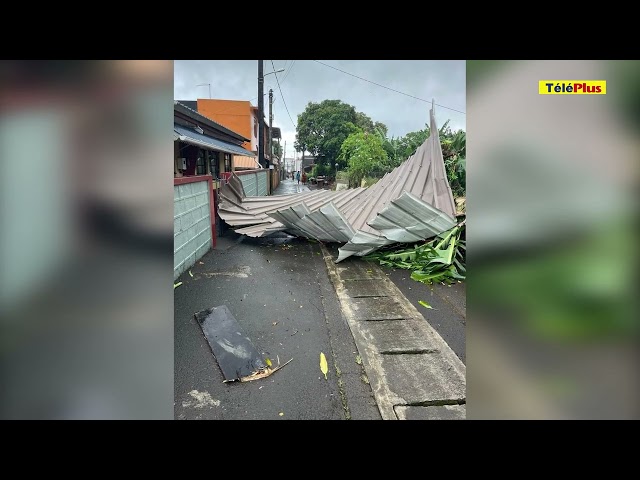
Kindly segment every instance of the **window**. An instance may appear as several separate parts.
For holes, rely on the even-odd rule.
[[[212,174],[214,178],[220,178],[219,163],[219,154],[220,153],[211,151],[209,154],[210,165],[211,173]]]
[[[224,156],[224,168],[225,172],[231,172],[232,168],[231,159],[231,154],[225,153]]]
[[[206,174],[206,162],[205,164],[206,153],[203,149],[199,149],[196,164],[196,175],[202,175]]]

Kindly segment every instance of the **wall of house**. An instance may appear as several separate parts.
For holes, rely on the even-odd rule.
[[[175,182],[189,179],[180,179],[174,180],[174,280],[196,263],[213,245],[211,209],[212,198],[211,183],[211,177],[201,176],[193,179],[206,179],[191,183],[175,184]]]
[[[260,169],[262,170],[239,171],[235,171],[242,183],[244,191],[247,196],[268,196],[269,171],[266,169]]]
[[[250,101],[241,101],[210,99],[197,99],[198,112],[246,138],[253,138],[253,115],[251,109]],[[243,142],[243,147],[253,151],[253,142]]]
[[[256,133],[258,130],[258,120],[256,116],[252,114],[251,117],[251,136],[246,138],[251,138],[251,145],[244,147],[256,153],[258,149],[258,137]]]

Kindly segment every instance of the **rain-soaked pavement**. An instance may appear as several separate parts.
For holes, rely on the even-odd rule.
[[[218,240],[216,249],[209,252],[187,272],[175,281],[183,284],[174,290],[175,310],[175,419],[381,419],[363,367],[357,361],[357,349],[351,332],[343,316],[318,243],[279,233],[260,239],[241,236],[228,229]],[[195,312],[225,304],[257,349],[277,366],[293,359],[291,363],[267,378],[245,383],[223,383],[223,376],[209,345],[194,317]],[[419,300],[427,301],[435,308],[423,315],[464,362],[466,310],[464,285],[431,288],[409,279],[408,272],[387,269],[389,277],[420,311]],[[281,182],[274,194],[290,194],[308,190],[307,186],[288,179]],[[320,371],[320,352],[325,354],[329,365],[328,380]]]
[[[299,183],[296,180],[286,179],[282,180],[276,189],[273,194],[276,195],[280,195],[293,194],[302,192],[310,190],[308,186],[303,184],[301,180]]]
[[[184,419],[379,419],[380,415],[361,366],[356,362],[357,350],[349,328],[343,317],[318,244],[279,233],[263,239],[244,238],[230,231],[218,240],[218,245],[191,268],[192,278],[187,271],[177,280],[184,283],[174,290],[175,312],[175,418]],[[223,383],[223,377],[204,335],[194,318],[195,312],[218,305],[226,305],[258,350],[276,364],[294,360],[270,377],[246,383]],[[320,352],[325,353],[329,366],[328,380],[320,371]],[[279,189],[298,188],[291,180],[282,182]]]

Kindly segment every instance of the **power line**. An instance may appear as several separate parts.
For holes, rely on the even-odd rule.
[[[277,78],[276,79],[281,96],[283,100],[283,103],[294,128],[296,128],[296,123],[293,121],[288,109],[284,96],[281,89],[279,80],[276,73],[273,75]],[[276,71],[275,66],[273,60],[271,60],[272,65],[274,73]]]
[[[341,72],[367,82],[375,85],[395,92],[404,95],[427,103],[431,103],[431,101],[405,93],[367,79],[348,72],[322,62],[315,60],[313,61],[325,66]],[[446,106],[442,105],[436,103],[437,106],[457,112],[466,115],[466,113]]]
[[[292,62],[289,66],[288,71],[286,72],[282,83],[284,83],[288,77],[296,61],[297,60],[292,60]]]

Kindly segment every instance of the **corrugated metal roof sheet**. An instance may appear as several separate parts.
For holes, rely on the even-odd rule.
[[[176,124],[174,124],[174,134],[178,134],[180,140],[189,143],[207,148],[213,149],[227,153],[248,156],[254,156],[253,153],[237,145],[231,143],[216,139],[207,135],[199,133],[192,129]]]
[[[432,134],[416,151],[412,156],[369,188],[359,188],[337,191],[317,190],[291,195],[264,197],[246,197],[238,177],[232,177],[229,183],[221,188],[220,194],[219,215],[230,225],[240,227],[236,232],[255,237],[259,237],[278,231],[287,231],[295,235],[327,242],[345,243],[339,250],[338,262],[352,255],[365,255],[383,246],[398,242],[409,243],[432,237],[455,226],[455,205],[446,174],[435,116],[431,110],[430,117],[430,126]]]

